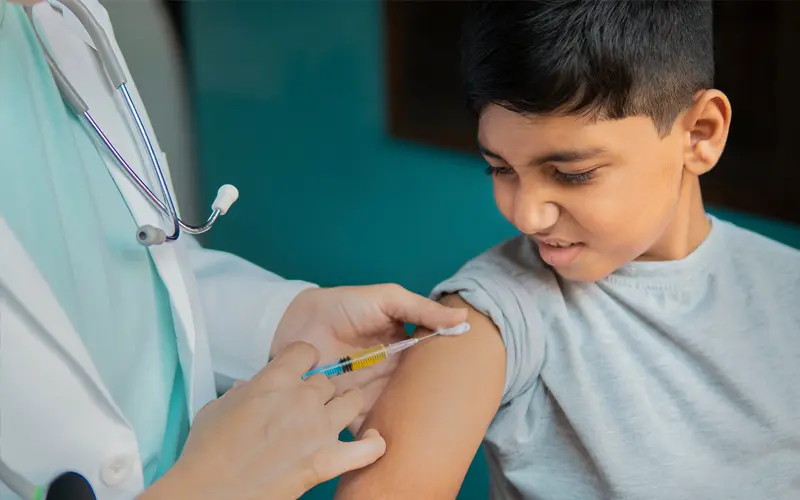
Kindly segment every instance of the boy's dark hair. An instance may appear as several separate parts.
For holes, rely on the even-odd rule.
[[[472,5],[464,29],[462,43],[462,70],[469,108],[479,114],[486,105],[493,103],[519,113],[534,114],[554,113],[587,114],[596,118],[617,119],[637,115],[650,117],[661,134],[668,133],[677,115],[689,106],[696,91],[713,87],[714,76],[712,10],[711,1],[653,0],[618,1],[614,0],[531,0],[527,1],[483,1]]]

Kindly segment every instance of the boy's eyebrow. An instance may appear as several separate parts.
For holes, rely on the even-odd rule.
[[[547,163],[568,163],[579,162],[601,154],[605,153],[605,149],[598,147],[580,150],[576,149],[563,150],[553,152],[537,157],[531,164],[537,165]]]
[[[582,161],[607,152],[604,148],[598,147],[583,149],[571,149],[549,152],[533,159],[529,164],[532,165],[539,165],[547,163],[573,163]],[[501,155],[489,149],[478,141],[478,149],[482,155],[497,160],[506,161]]]
[[[479,151],[481,155],[501,161],[505,161],[502,156],[492,151],[487,148],[478,140],[477,146]]]

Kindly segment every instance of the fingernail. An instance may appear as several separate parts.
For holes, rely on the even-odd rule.
[[[375,437],[379,436],[379,432],[377,430],[373,429],[367,429],[369,430],[365,431],[362,437],[364,438],[368,438]]]

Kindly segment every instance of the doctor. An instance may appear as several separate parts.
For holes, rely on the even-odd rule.
[[[10,471],[33,484],[45,486],[65,470],[81,474],[101,499],[294,499],[318,483],[372,462],[382,455],[386,444],[376,432],[367,431],[357,443],[339,443],[337,434],[347,426],[356,429],[393,367],[366,370],[330,381],[322,377],[300,378],[313,364],[401,335],[403,321],[439,329],[465,321],[467,311],[448,309],[393,285],[323,289],[306,282],[285,280],[232,255],[202,248],[186,233],[175,241],[144,248],[134,238],[138,225],[169,226],[60,97],[34,31],[20,3],[34,4],[33,15],[38,33],[68,80],[85,100],[96,121],[129,164],[152,187],[158,185],[134,130],[100,63],[94,46],[73,14],[56,2],[0,1],[0,328],[0,449],[0,499],[16,498],[8,487]],[[128,87],[151,138],[155,136],[115,39],[107,13],[96,0],[82,0],[107,34],[128,79]],[[154,139],[154,144],[168,180],[166,159]],[[241,380],[245,381],[217,400],[215,395]]]

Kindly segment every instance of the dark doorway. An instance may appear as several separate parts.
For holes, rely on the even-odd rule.
[[[705,199],[710,204],[800,223],[800,172],[794,156],[796,141],[800,141],[800,100],[795,96],[800,80],[800,1],[727,1],[715,2],[715,47],[717,87],[728,95],[732,103],[734,118],[727,149],[717,168],[702,178]],[[475,120],[464,107],[458,69],[460,28],[467,2],[413,2],[384,0],[385,39],[389,130],[392,136],[431,145],[475,153]]]

